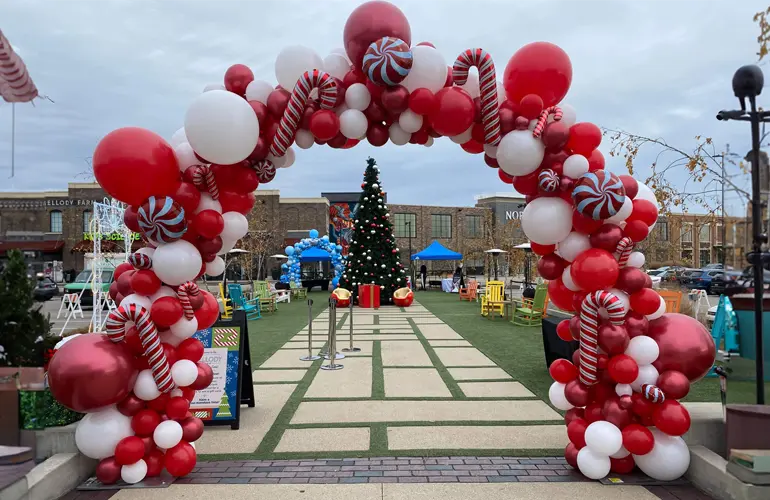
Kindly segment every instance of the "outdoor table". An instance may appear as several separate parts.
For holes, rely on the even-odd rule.
[[[566,342],[559,337],[556,331],[558,323],[565,319],[569,319],[570,316],[549,312],[547,317],[543,318],[542,323],[543,344],[547,369],[556,359],[566,359],[572,362],[572,356],[575,351],[579,349],[579,341]]]

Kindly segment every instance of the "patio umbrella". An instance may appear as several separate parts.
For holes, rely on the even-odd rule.
[[[270,258],[281,259],[288,259],[288,256],[287,256],[283,254],[276,254],[269,256]]]
[[[497,261],[499,254],[504,253],[508,253],[507,251],[495,248],[487,250],[484,252],[487,253],[493,256],[495,260],[495,264],[494,268],[495,274],[495,280],[499,279],[498,278],[498,261]]]

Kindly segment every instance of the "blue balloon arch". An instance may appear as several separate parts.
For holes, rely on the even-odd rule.
[[[334,289],[338,286],[339,279],[345,268],[345,257],[341,255],[342,246],[330,242],[328,236],[319,237],[319,233],[316,229],[309,230],[309,237],[291,246],[286,246],[285,252],[289,260],[281,266],[282,274],[279,280],[284,283],[295,282],[301,284],[301,262],[316,262],[329,261],[334,274],[331,284]],[[301,258],[306,251],[306,259]]]

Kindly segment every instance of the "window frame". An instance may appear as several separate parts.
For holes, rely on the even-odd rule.
[[[90,228],[90,224],[93,219],[93,212],[90,210],[84,210],[82,214],[83,222],[83,233],[89,233],[91,232]]]
[[[694,240],[694,224],[691,222],[683,222],[680,227],[680,240],[682,244],[687,244],[692,245]],[[689,234],[689,240],[687,235]]]
[[[698,239],[699,243],[711,243],[711,227],[710,223],[704,223],[699,226],[699,237]],[[703,234],[704,228],[707,232],[706,235],[706,239],[703,238]]]
[[[434,239],[452,239],[452,214],[431,214],[431,237]],[[444,235],[443,229],[448,229],[448,235]],[[443,230],[439,233],[436,228],[440,228]],[[441,222],[437,225],[437,218]],[[448,225],[444,222],[448,220]]]
[[[659,234],[660,240],[667,242],[670,240],[669,227],[667,221],[660,221],[656,223],[656,228]]]
[[[407,212],[393,213],[393,225],[394,237],[399,238],[409,238],[411,239],[416,238],[416,214]],[[410,226],[409,235],[406,234],[406,222],[410,222]],[[402,216],[403,220],[399,223]]]
[[[55,234],[63,234],[63,212],[60,210],[51,210],[49,213],[49,232]],[[55,229],[54,216],[58,216],[58,230]]]
[[[469,214],[465,216],[465,236],[469,238],[479,238],[483,237],[484,229],[483,230],[484,224],[483,215],[475,214]],[[474,221],[472,225],[469,222]],[[471,231],[472,228],[475,231]]]

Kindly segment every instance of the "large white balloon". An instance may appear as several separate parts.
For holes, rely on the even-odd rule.
[[[586,444],[591,450],[600,455],[609,456],[618,452],[622,446],[622,434],[619,428],[613,424],[607,421],[595,421],[586,428],[585,435]]]
[[[568,104],[560,104],[559,106],[562,111],[562,116],[561,123],[568,127],[570,127],[576,123],[576,113],[575,108]]]
[[[180,144],[188,142],[185,132],[184,127],[180,128],[174,133],[168,143],[173,147],[171,148],[175,148]]]
[[[214,210],[218,212],[218,213],[222,213],[222,209],[221,204],[218,200],[214,200],[208,193],[201,193],[201,198],[198,206],[195,211],[196,214],[204,210]]]
[[[143,458],[132,464],[121,466],[121,479],[128,484],[135,484],[141,481],[145,478],[148,469],[147,464]]]
[[[653,385],[656,384],[659,374],[658,370],[652,365],[651,364],[647,365],[639,365],[639,372],[637,377],[631,385],[635,392],[640,392],[642,385],[649,384]]]
[[[566,385],[562,383],[557,382],[553,382],[549,389],[549,399],[552,405],[557,409],[565,411],[570,409],[574,406],[566,399],[565,393],[565,389]]]
[[[256,115],[248,102],[236,94],[227,91],[215,90],[197,96],[188,109],[185,117],[184,126],[188,140],[194,151],[210,162],[225,165],[234,164],[246,159],[256,146],[259,132],[259,125]]]
[[[198,275],[201,269],[202,263],[201,255],[195,246],[185,240],[177,240],[177,241],[163,245],[157,248],[152,261],[152,269],[161,281],[172,286],[177,286],[187,281],[194,280]]]
[[[435,93],[442,89],[446,81],[448,66],[441,52],[430,46],[417,46],[412,47],[413,63],[408,75],[401,83],[410,93],[419,88],[426,88]]]
[[[606,220],[606,222],[611,223],[618,225],[626,220],[631,214],[633,210],[633,205],[632,200],[628,197],[626,197],[621,207],[616,214]]]
[[[465,130],[465,131],[460,134],[454,136],[450,136],[451,141],[457,144],[463,144],[469,141],[472,137],[472,131],[473,127],[472,125]]]
[[[633,455],[636,464],[642,472],[655,479],[662,481],[668,481],[680,478],[688,469],[690,462],[690,452],[688,446],[681,437],[668,436],[656,428],[650,428],[654,438],[654,445],[652,451],[644,455]]]
[[[610,472],[611,464],[609,456],[597,453],[587,446],[579,450],[577,457],[578,468],[582,474],[591,479],[597,480],[605,477]]]
[[[572,228],[572,205],[557,197],[545,197],[535,199],[525,207],[522,216],[522,228],[527,238],[536,243],[543,245],[557,244],[569,236]]]
[[[404,131],[398,123],[393,123],[389,128],[389,137],[392,143],[399,146],[404,145],[408,143],[411,137],[411,133]]]
[[[631,339],[624,353],[636,361],[638,365],[646,365],[651,364],[656,361],[659,355],[659,347],[656,341],[650,337],[645,335],[640,335]]]
[[[637,180],[638,188],[638,192],[634,199],[641,199],[649,201],[658,207],[658,202],[653,191],[649,187],[642,183]]]
[[[118,306],[127,306],[131,304],[136,304],[144,308],[149,312],[151,309],[152,301],[149,297],[133,293],[123,298],[123,299]]]
[[[226,90],[226,88],[223,84],[219,83],[211,83],[213,84],[208,84],[204,87],[203,92],[208,92],[216,90]]]
[[[402,129],[407,132],[412,133],[419,131],[423,124],[423,117],[415,113],[409,109],[408,109],[400,114],[398,122]]]
[[[342,80],[351,68],[349,61],[342,54],[333,53],[326,56],[323,61],[323,69],[332,76]]]
[[[248,231],[248,221],[244,215],[238,212],[231,211],[223,214],[222,216],[224,220],[224,228],[220,236],[223,240],[232,241],[237,240],[245,236]]]
[[[368,125],[368,121],[363,112],[356,109],[348,109],[339,116],[340,126],[340,132],[346,137],[350,139],[360,139],[366,135]]]
[[[299,129],[295,137],[295,143],[299,148],[303,149],[307,149],[311,148],[314,144],[314,137],[310,131],[303,129]]]
[[[245,92],[245,96],[248,101],[258,101],[267,104],[267,100],[270,94],[274,89],[270,83],[260,80],[254,80],[248,84]]]
[[[556,253],[568,262],[572,262],[583,252],[591,248],[590,240],[588,236],[573,230],[565,239],[558,243]]]
[[[152,373],[150,369],[147,369],[140,371],[135,382],[133,390],[134,394],[140,399],[146,401],[150,401],[156,398],[160,395],[160,392],[155,381]]]
[[[538,138],[533,137],[532,133],[527,130],[515,130],[506,134],[501,141],[497,150],[497,158],[500,168],[508,174],[512,176],[523,176],[531,173],[537,170],[544,157],[545,150],[543,142]]]
[[[175,147],[174,150],[180,172],[183,172],[192,165],[200,164],[200,162],[197,158],[193,149],[188,142],[183,142]]]
[[[172,420],[167,420],[160,423],[153,432],[153,440],[158,447],[168,449],[178,444],[182,440],[183,432],[181,425],[177,422]]]
[[[563,170],[564,175],[573,179],[576,179],[589,171],[589,162],[583,155],[577,154],[572,154],[564,161]]]
[[[323,62],[319,55],[312,49],[304,46],[296,45],[286,47],[279,52],[275,62],[275,73],[278,83],[285,89],[291,92],[304,72],[316,69],[320,70],[324,68]]]
[[[119,441],[134,434],[131,425],[131,418],[120,413],[115,406],[110,406],[100,411],[87,414],[78,422],[75,434],[75,442],[78,449],[87,457],[99,460],[114,455],[115,448]]]
[[[365,85],[361,83],[355,83],[346,89],[345,94],[345,104],[351,109],[355,109],[361,111],[365,111],[371,103],[371,94]]]
[[[161,286],[156,293],[150,296],[150,301],[154,302],[160,298],[165,297],[177,297],[177,293],[171,287],[167,286]]]
[[[206,268],[205,272],[207,276],[213,277],[215,276],[219,276],[223,273],[225,269],[225,265],[224,261],[221,257],[217,256],[213,261],[206,263]]]

